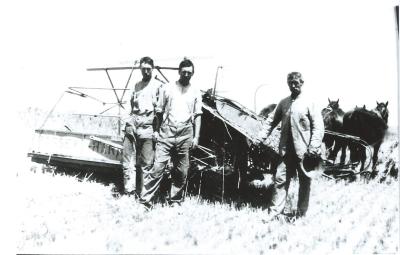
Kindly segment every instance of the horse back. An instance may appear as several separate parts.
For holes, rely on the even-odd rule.
[[[370,111],[363,109],[356,109],[351,111],[344,114],[343,121],[343,132],[347,134],[359,137],[365,141],[369,144],[373,144],[382,140],[385,134],[387,127],[385,121],[376,114]]]

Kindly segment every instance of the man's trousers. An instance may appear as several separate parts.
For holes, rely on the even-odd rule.
[[[140,138],[136,135],[129,131],[129,128],[127,128],[123,143],[123,163],[124,187],[126,192],[131,192],[135,191],[137,195],[141,194],[143,187],[143,172],[148,172],[152,169],[154,161],[154,144],[152,138]]]
[[[297,216],[304,216],[306,213],[308,208],[309,202],[311,179],[304,174],[302,167],[302,161],[298,157],[294,151],[291,152],[286,153],[283,158],[283,162],[278,166],[276,174],[274,178],[274,192],[272,198],[270,210],[270,214],[279,214],[283,212],[285,208],[288,190],[290,184],[291,178],[295,176],[297,171],[298,178],[299,182],[298,201],[297,206]]]
[[[160,132],[160,137],[156,145],[154,168],[149,172],[144,172],[144,188],[141,199],[143,203],[153,201],[158,190],[167,166],[170,160],[174,167],[170,170],[172,182],[169,199],[170,202],[181,202],[183,199],[184,187],[186,182],[189,166],[189,150],[193,141],[193,130],[192,123],[178,126],[163,125]]]

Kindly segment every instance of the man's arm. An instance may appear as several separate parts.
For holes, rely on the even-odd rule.
[[[200,136],[201,122],[201,115],[196,115],[194,119],[194,136],[193,141],[192,148],[196,148],[198,145]]]
[[[275,110],[269,115],[266,121],[266,128],[267,132],[266,133],[266,137],[267,137],[271,134],[273,130],[279,123],[282,119],[282,100],[277,106]]]
[[[166,97],[166,93],[163,86],[165,86],[166,85],[161,85],[155,92],[153,95],[154,116],[153,123],[153,139],[156,140],[158,139],[161,126],[163,122],[164,113],[165,107]]]
[[[196,148],[198,146],[200,135],[201,124],[202,104],[202,97],[200,92],[199,90],[195,99],[193,112],[194,120],[193,118],[194,135],[193,139],[192,148]]]
[[[134,114],[133,113],[134,105],[134,96],[135,92],[132,92],[130,100],[130,104],[131,108],[130,115]]]
[[[309,109],[310,126],[311,136],[309,147],[308,149],[310,153],[319,154],[321,153],[321,150],[322,140],[324,136],[324,124],[321,112],[313,103]]]

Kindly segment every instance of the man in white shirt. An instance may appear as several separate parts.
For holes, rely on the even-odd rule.
[[[139,197],[143,186],[143,172],[148,172],[152,168],[154,160],[153,127],[155,105],[157,100],[157,96],[161,83],[152,77],[152,71],[154,67],[153,60],[149,57],[143,57],[140,61],[140,68],[142,75],[142,80],[136,83],[133,89],[130,100],[131,108],[130,117],[126,124],[125,131],[123,157],[123,162],[124,184],[126,193],[135,195],[136,198]]]
[[[199,139],[200,131],[202,108],[201,92],[189,82],[194,72],[194,65],[190,60],[184,59],[179,66],[179,73],[180,77],[178,81],[169,83],[163,86],[160,91],[159,98],[156,109],[156,119],[157,121],[155,135],[157,137],[154,167],[151,172],[144,175],[144,190],[141,199],[142,203],[147,204],[153,200],[158,189],[169,160],[173,162],[173,169],[171,169],[172,185],[170,193],[169,202],[171,205],[180,203],[183,199],[183,193],[189,167],[189,149],[197,147]]]

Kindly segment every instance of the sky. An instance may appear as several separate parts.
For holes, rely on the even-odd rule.
[[[184,56],[192,59],[195,65],[195,74],[192,79],[193,84],[203,90],[214,87],[217,67],[221,65],[217,81],[218,94],[235,100],[247,107],[258,112],[266,105],[277,102],[289,94],[286,79],[288,72],[299,71],[305,76],[304,92],[313,95],[318,106],[325,106],[331,100],[340,99],[340,106],[346,111],[365,104],[367,108],[376,107],[376,101],[383,102],[389,101],[389,126],[398,126],[398,73],[394,7],[399,1],[366,0],[336,1],[196,1],[40,1],[3,1],[0,5],[0,18],[3,36],[1,51],[2,84],[6,89],[3,95],[2,108],[17,109],[36,107],[48,110],[60,99],[60,95],[70,86],[110,87],[106,74],[102,72],[87,72],[86,67],[130,66],[142,56],[151,56],[159,66],[177,66]],[[65,93],[55,109],[61,111],[100,112],[105,106],[92,101]],[[115,71],[110,74],[116,87],[124,88],[130,71]],[[134,71],[131,84],[140,79],[140,73]],[[106,96],[102,91],[105,101],[114,100],[110,91]],[[171,81],[177,78],[177,73],[166,72]]]

